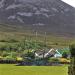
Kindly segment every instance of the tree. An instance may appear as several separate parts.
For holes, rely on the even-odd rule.
[[[68,68],[68,75],[75,75],[75,44],[73,44],[70,46],[71,58],[71,63],[69,67]]]
[[[26,60],[30,61],[34,61],[35,57],[35,54],[32,52],[27,52],[27,53],[22,55],[23,59]]]
[[[62,56],[63,58],[67,58],[68,56],[69,55],[65,52],[63,52]]]
[[[70,45],[70,50],[72,58],[74,55],[75,57],[75,44],[71,44],[73,45]]]

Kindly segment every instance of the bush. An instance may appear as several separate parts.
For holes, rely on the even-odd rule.
[[[15,39],[11,39],[7,41],[10,43],[18,42],[19,41]]]
[[[67,58],[68,56],[69,55],[65,52],[63,52],[62,56],[63,58]]]
[[[63,63],[70,63],[70,59],[62,58],[60,58],[59,61]]]
[[[21,57],[16,57],[16,60],[19,61],[23,61],[23,58]]]
[[[1,42],[7,42],[7,41],[3,39],[1,40],[0,41]]]
[[[2,53],[3,58],[4,57],[8,56],[8,52],[4,51]]]
[[[27,57],[33,59],[35,58],[35,54],[32,52],[28,52],[22,57]]]
[[[59,62],[59,59],[57,58],[51,58],[50,57],[49,62]]]
[[[3,39],[1,40],[0,41],[1,42],[6,42],[11,43],[18,42],[18,40],[14,39],[5,40]]]
[[[2,59],[7,60],[14,60],[16,59],[10,56],[7,56]]]
[[[4,59],[2,58],[4,57],[0,56],[0,60]]]

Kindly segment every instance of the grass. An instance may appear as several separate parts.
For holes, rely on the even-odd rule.
[[[31,32],[2,32],[0,31],[0,44],[4,44],[2,43],[6,44],[9,42],[1,42],[3,40],[8,41],[12,39],[19,41],[18,40],[20,41],[26,39],[28,39],[28,41],[31,37],[31,40],[35,40],[36,39],[35,34],[36,33],[31,33],[33,32],[29,33]],[[49,46],[57,48],[61,48],[68,47],[70,44],[75,42],[75,38],[69,38],[61,37],[52,35],[48,35],[46,36],[47,40],[46,41]],[[44,33],[42,34],[38,33],[38,35],[37,40],[43,42],[44,44],[45,38]]]
[[[1,24],[0,22],[0,40],[4,40],[8,41],[9,39],[22,40],[26,38],[30,39],[30,37],[33,41],[35,38],[35,30],[36,32],[36,29],[38,33],[38,37],[37,40],[40,41],[44,42],[45,40],[45,36],[44,38],[45,34],[45,30],[43,31],[42,29],[41,33],[39,29],[38,31],[37,29],[39,28],[34,28],[34,29],[33,31],[33,26],[30,27],[30,25],[20,26],[22,25],[17,25],[5,24]],[[64,36],[66,35],[61,35],[51,34],[50,32],[48,33],[47,31],[47,44],[52,47],[59,48],[60,47],[61,48],[68,47],[71,43],[75,43],[75,37],[69,36],[70,35]],[[0,42],[1,43],[3,44],[4,43]]]
[[[25,66],[15,66],[14,64],[10,65],[12,64],[0,64],[0,75],[67,75],[67,66],[39,66],[41,67],[35,66],[29,66],[31,67]],[[35,40],[36,39],[35,34],[35,32],[31,31],[31,27],[30,29],[26,27],[24,29],[24,27],[20,29],[20,27],[19,26],[11,25],[4,25],[0,24],[0,47],[2,45],[6,45],[10,44],[11,45],[12,44],[13,45],[16,43],[6,42],[2,42],[2,40],[8,41],[12,39],[14,39],[18,41],[19,40],[20,41],[26,39],[24,38],[29,39],[31,38],[33,40]],[[75,37],[74,39],[70,38],[61,37],[54,35],[52,35],[48,34],[50,35],[47,34],[46,38],[48,39],[46,40],[48,45],[52,47],[58,48],[56,47],[61,48],[68,47],[69,45],[70,44],[74,42],[75,42]],[[41,42],[45,43],[44,40],[45,42],[45,37],[44,32],[42,33],[38,33],[37,41],[43,41]]]
[[[36,66],[16,66],[13,64],[0,64],[0,75],[68,75],[67,72],[67,66],[38,66],[40,67]]]

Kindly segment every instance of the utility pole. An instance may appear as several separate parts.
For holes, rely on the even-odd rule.
[[[39,33],[35,32],[35,50],[37,46],[37,34]]]
[[[43,59],[45,58],[44,55],[45,55],[46,43],[47,45],[46,40],[47,42],[46,35],[46,31],[45,34],[44,41],[45,45],[45,49],[43,49]]]
[[[45,31],[45,48],[47,44],[47,33]]]

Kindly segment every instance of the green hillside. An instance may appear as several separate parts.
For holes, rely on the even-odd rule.
[[[0,44],[3,43],[1,44],[5,43],[9,43],[5,41],[11,41],[9,40],[13,39],[17,41],[21,41],[26,39],[29,40],[33,40],[34,41],[35,40],[40,41],[44,43],[45,43],[45,37],[46,39],[47,46],[48,45],[52,47],[59,47],[57,48],[62,47],[60,48],[64,47],[68,47],[70,44],[75,42],[75,38],[73,37],[68,37],[60,35],[52,34],[51,34],[47,32],[46,31],[46,35],[45,36],[45,31],[40,32],[37,30],[32,30],[32,27],[26,26],[27,27],[23,27],[20,25],[16,25],[4,24],[0,24]],[[37,40],[36,37],[36,31],[37,33]],[[2,42],[3,39],[5,42]]]

